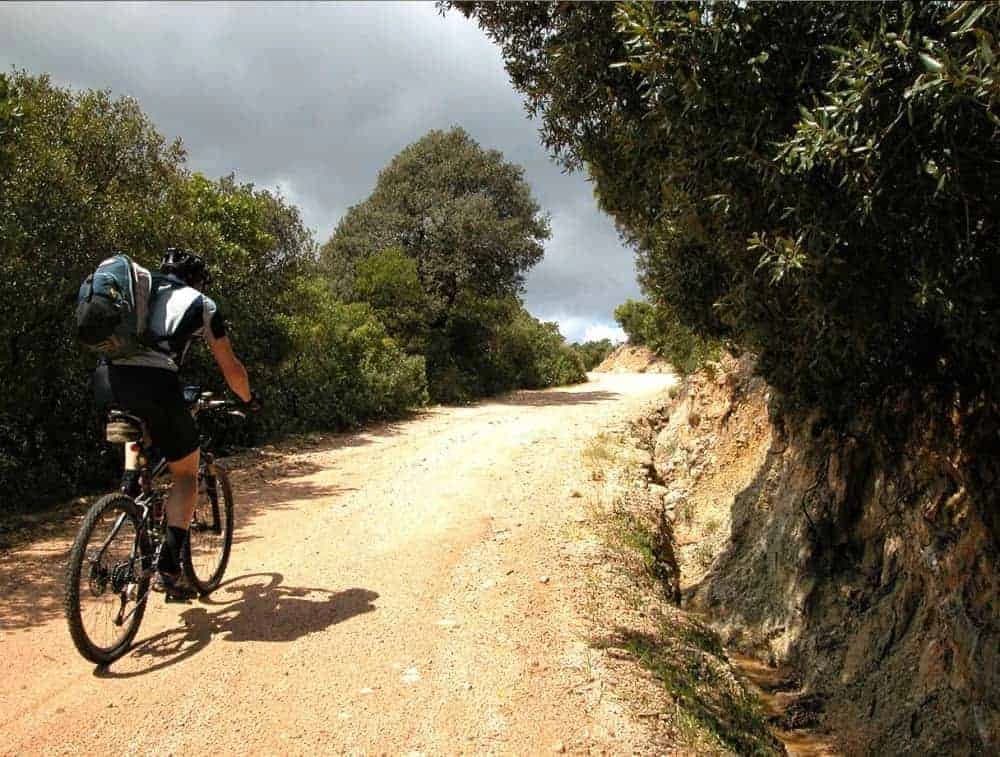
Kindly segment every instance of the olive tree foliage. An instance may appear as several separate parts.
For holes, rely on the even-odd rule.
[[[449,3],[479,24],[500,46],[513,83],[525,96],[529,112],[540,119],[542,140],[565,166],[588,171],[600,202],[637,252],[641,283],[652,304],[704,338],[726,339],[758,353],[761,372],[792,400],[842,415],[904,386],[995,398],[1000,374],[998,191],[1000,187],[1000,5],[984,3],[555,3]]]
[[[100,441],[99,419],[93,408],[90,378],[96,359],[80,350],[73,337],[74,300],[81,282],[108,253],[124,251],[146,266],[155,267],[166,246],[186,246],[205,254],[214,277],[207,293],[218,302],[229,323],[229,333],[266,405],[241,436],[244,442],[288,430],[343,427],[368,418],[393,415],[426,401],[423,358],[406,354],[390,337],[370,307],[334,302],[317,271],[317,250],[296,209],[280,196],[229,177],[216,181],[186,171],[181,143],[164,141],[133,99],[115,99],[103,91],[76,92],[54,86],[47,78],[16,72],[0,78],[0,488],[0,514],[108,482],[119,462]],[[198,350],[184,377],[216,389],[224,388],[208,353]]]
[[[537,387],[584,380],[582,365],[566,351],[556,328],[541,324],[524,312],[518,297],[523,288],[524,274],[543,257],[543,243],[550,233],[548,220],[531,194],[520,167],[510,163],[497,150],[484,150],[462,129],[432,131],[400,152],[380,173],[371,196],[350,209],[322,250],[322,265],[330,279],[332,290],[342,299],[370,304],[389,332],[411,354],[425,356],[430,395],[435,401],[459,402],[517,387]]]

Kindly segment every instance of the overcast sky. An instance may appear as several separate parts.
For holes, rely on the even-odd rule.
[[[553,231],[544,259],[527,278],[526,305],[536,317],[558,321],[566,337],[575,340],[620,334],[611,314],[616,304],[637,294],[632,253],[621,245],[610,220],[597,209],[590,185],[581,174],[564,175],[540,146],[535,123],[527,119],[520,95],[511,88],[497,48],[469,21],[455,12],[441,18],[431,3],[294,5],[120,4],[1,4],[0,9],[0,67],[50,73],[56,82],[78,88],[109,88],[117,95],[133,95],[166,137],[180,136],[187,147],[190,167],[214,177],[235,171],[240,179],[280,190],[298,206],[322,243],[348,207],[368,197],[378,172],[399,150],[432,129],[461,125],[484,147],[500,149],[508,159],[522,165],[540,205],[551,214]]]

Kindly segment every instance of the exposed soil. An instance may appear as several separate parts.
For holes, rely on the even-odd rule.
[[[594,602],[593,555],[581,488],[587,485],[580,451],[599,429],[636,415],[673,381],[670,375],[595,375],[590,384],[541,392],[526,392],[464,408],[436,408],[411,421],[260,452],[236,463],[237,536],[227,582],[207,600],[167,605],[155,597],[131,653],[107,670],[96,670],[75,654],[60,611],[63,564],[78,518],[69,519],[62,530],[0,556],[0,636],[6,680],[0,692],[3,753],[393,753],[660,753],[672,751],[661,727],[630,699],[637,687],[656,688],[614,662],[614,651],[594,648],[588,604]]]
[[[688,377],[669,405],[648,415],[640,430],[663,490],[662,509],[674,542],[684,608],[698,613],[720,634],[745,677],[756,684],[770,710],[769,719],[791,755],[994,754],[1000,744],[1000,643],[1000,573],[998,569],[995,483],[1000,477],[995,454],[972,455],[962,440],[932,425],[896,428],[904,452],[880,444],[868,417],[844,434],[815,416],[803,417],[780,411],[767,384],[754,375],[752,360],[726,358],[716,369]]]
[[[673,370],[670,364],[647,347],[639,345],[635,346],[627,343],[615,348],[594,370],[599,373],[659,373],[672,374]]]

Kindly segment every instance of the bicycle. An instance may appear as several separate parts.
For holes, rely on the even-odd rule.
[[[73,545],[67,567],[64,606],[72,640],[83,658],[100,665],[108,665],[127,653],[137,633],[145,611],[159,552],[164,547],[167,461],[145,442],[148,438],[142,420],[119,410],[111,410],[107,415],[106,436],[108,442],[139,445],[139,473],[141,492],[135,499],[119,491],[103,496],[88,510]],[[202,435],[201,460],[198,477],[198,499],[181,556],[184,576],[202,597],[214,590],[221,582],[229,560],[233,536],[233,495],[226,470],[214,459],[209,438]],[[243,404],[213,398],[212,392],[201,392],[198,387],[185,387],[184,394],[194,416],[210,412],[222,412],[243,418]]]

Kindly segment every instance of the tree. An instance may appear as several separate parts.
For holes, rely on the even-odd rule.
[[[216,181],[186,171],[181,143],[165,141],[133,100],[98,91],[75,92],[53,86],[47,78],[18,73],[0,79],[0,377],[0,513],[107,483],[116,466],[115,455],[103,455],[90,386],[95,357],[83,353],[72,337],[72,318],[78,285],[110,251],[123,250],[147,266],[155,266],[167,245],[189,246],[205,254],[214,275],[209,294],[219,302],[238,350],[266,401],[264,412],[254,418],[241,440],[252,441],[291,429],[338,428],[370,418],[396,415],[426,400],[424,359],[402,352],[370,306],[336,303],[318,272],[315,245],[296,208],[276,194],[227,177]],[[216,387],[220,380],[207,351],[195,350],[184,378]]]
[[[355,267],[352,296],[348,299],[368,303],[386,328],[410,353],[421,354],[426,350],[428,307],[427,296],[423,289],[415,261],[398,248],[390,248],[358,261]]]
[[[617,307],[614,312],[615,319],[626,333],[629,343],[635,345],[644,345],[649,343],[654,337],[655,328],[654,324],[655,316],[653,306],[646,302],[629,299]]]
[[[590,371],[597,367],[614,349],[614,345],[610,339],[605,338],[601,340],[597,340],[580,343],[574,343],[570,345],[577,353],[580,357],[586,371]]]
[[[453,306],[462,291],[485,297],[515,296],[523,287],[524,274],[543,257],[542,242],[550,236],[549,226],[524,179],[522,167],[506,162],[499,151],[482,149],[463,129],[455,128],[447,132],[433,131],[404,149],[380,172],[374,191],[366,201],[350,209],[321,253],[333,277],[351,279],[358,261],[389,248],[398,248],[415,261],[420,279],[437,312]]]
[[[348,211],[322,250],[322,261],[334,291],[344,299],[371,303],[391,333],[411,350],[420,349],[425,353],[431,395],[435,400],[459,401],[517,386],[516,372],[502,370],[497,351],[500,330],[513,319],[521,307],[516,297],[522,291],[525,272],[542,258],[542,243],[549,235],[549,224],[533,197],[520,167],[505,161],[499,151],[482,149],[464,130],[457,128],[447,132],[433,131],[400,152],[380,174],[371,197]]]
[[[171,192],[182,177],[183,151],[179,143],[166,143],[131,99],[113,100],[107,92],[74,93],[54,87],[47,78],[16,73],[6,79],[1,117],[15,128],[3,128],[0,167],[0,236],[4,254],[0,258],[0,372],[4,377],[0,401],[0,485],[13,503],[29,492],[36,496],[60,490],[67,482],[85,478],[96,469],[94,455],[62,456],[60,452],[94,447],[88,378],[94,361],[83,358],[69,328],[75,296],[83,278],[109,250],[124,249],[141,256],[159,247],[154,218],[168,217]]]
[[[996,200],[1000,179],[1000,6],[974,3],[794,4],[645,3],[559,4],[453,3],[500,44],[512,81],[526,95],[529,112],[540,118],[543,141],[568,168],[587,168],[602,205],[637,252],[641,283],[652,305],[703,337],[731,339],[759,354],[759,369],[788,397],[806,406],[822,405],[840,419],[902,384],[965,396],[996,396],[1000,381],[1000,276]]]

